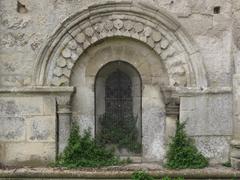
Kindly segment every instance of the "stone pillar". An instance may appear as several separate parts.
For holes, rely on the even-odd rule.
[[[174,136],[176,131],[176,127],[179,116],[179,102],[178,104],[177,100],[173,100],[169,102],[166,106],[166,132],[165,130],[166,143],[169,144],[170,140],[170,138]]]
[[[70,94],[65,94],[56,97],[57,105],[57,144],[57,154],[62,153],[67,144],[70,133],[71,123],[71,116],[72,114],[70,102],[71,96]]]
[[[235,74],[233,77],[233,113],[234,111],[233,118],[233,137],[231,143],[232,148],[231,151],[231,163],[233,168],[240,169],[240,74]]]

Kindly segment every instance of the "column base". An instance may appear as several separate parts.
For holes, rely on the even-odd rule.
[[[231,166],[235,169],[240,170],[240,141],[238,140],[232,140],[231,143],[232,148],[231,150],[230,157],[231,155],[230,161],[231,159]]]
[[[239,170],[240,170],[240,159],[235,158],[231,158],[231,164],[232,168]]]

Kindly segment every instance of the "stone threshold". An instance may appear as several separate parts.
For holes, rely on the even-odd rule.
[[[157,179],[164,177],[182,177],[186,179],[229,179],[240,180],[240,170],[235,170],[231,168],[219,167],[210,167],[202,169],[194,169],[176,170],[160,169],[153,165],[148,167],[140,165],[130,166],[128,165],[123,167],[109,167],[97,169],[93,168],[93,169],[88,168],[84,169],[74,169],[70,170],[62,168],[20,168],[16,169],[0,170],[0,179],[7,178],[33,178],[50,179],[48,178],[55,179],[67,179],[69,178],[74,179],[78,178],[79,179],[130,179],[133,172],[140,169],[144,170]]]

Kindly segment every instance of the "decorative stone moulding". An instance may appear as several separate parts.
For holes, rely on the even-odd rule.
[[[191,87],[195,86],[202,87],[206,87],[207,83],[204,66],[201,61],[201,57],[192,40],[175,19],[171,17],[164,11],[142,4],[136,4],[131,1],[123,1],[121,2],[107,2],[91,6],[66,20],[58,30],[52,37],[43,50],[39,58],[36,68],[35,81],[36,85],[67,86],[69,85],[70,78],[74,65],[84,51],[89,47],[106,38],[123,37],[127,39],[133,39],[141,42],[147,45],[156,52],[167,70],[169,79],[170,86],[175,87]]]

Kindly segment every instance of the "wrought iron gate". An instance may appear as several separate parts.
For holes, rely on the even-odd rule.
[[[132,84],[131,80],[126,74],[119,70],[116,71],[110,74],[106,81],[105,90],[105,112],[109,113],[115,118],[120,121],[122,121],[130,116],[132,116],[133,112],[132,88]]]
[[[99,118],[100,126],[101,127],[98,135],[99,139],[98,139],[101,144],[111,146],[117,147],[116,151],[121,153],[123,149],[128,151],[128,152],[140,154],[141,150],[141,144],[139,141],[139,132],[136,125],[137,123],[137,118],[138,117],[134,116],[133,109],[132,83],[131,79],[128,75],[121,71],[122,70],[117,69],[109,75],[105,82],[105,113]]]

